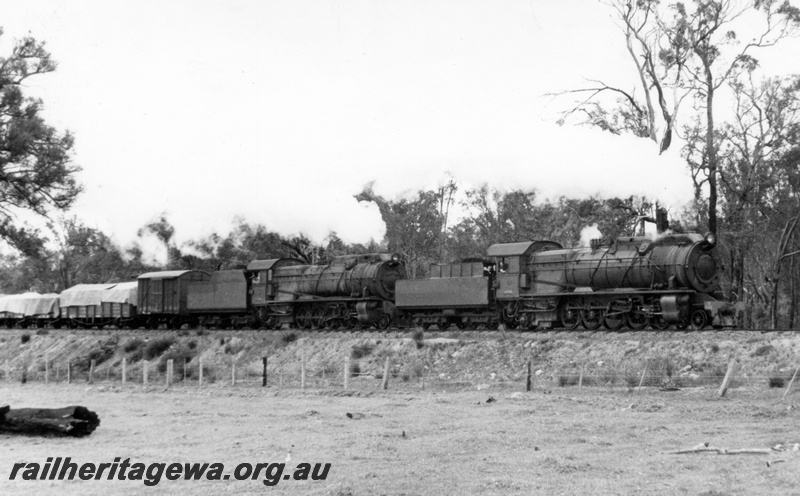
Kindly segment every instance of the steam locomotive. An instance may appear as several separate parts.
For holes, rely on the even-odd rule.
[[[665,329],[671,325],[681,328],[728,327],[735,325],[736,307],[723,300],[718,290],[718,269],[711,252],[716,244],[714,235],[684,234],[667,234],[654,239],[647,237],[621,237],[609,243],[594,239],[589,248],[565,249],[557,243],[549,241],[495,244],[487,249],[487,259],[462,263],[433,266],[429,279],[397,281],[395,305],[406,318],[425,328],[435,325],[442,329],[454,325],[462,329],[476,326],[537,329],[562,327],[568,329],[582,327],[591,331],[602,326],[612,330],[624,328],[638,330],[650,326],[656,329]]]
[[[31,304],[19,305],[19,296],[0,297],[0,317],[7,326],[93,326],[168,327],[195,326],[330,329],[409,327],[468,328],[547,329],[551,328],[620,329],[666,328],[671,325],[681,328],[733,327],[736,308],[722,299],[718,291],[718,268],[711,253],[716,243],[713,235],[669,234],[652,239],[648,237],[621,237],[609,243],[594,240],[589,248],[566,249],[551,240],[495,244],[488,248],[486,257],[457,263],[432,265],[427,279],[407,280],[405,264],[397,254],[381,253],[339,256],[327,264],[311,265],[289,258],[252,261],[245,269],[208,272],[197,270],[149,272],[138,277],[136,283],[123,286],[89,285],[67,289],[60,295],[24,295]]]

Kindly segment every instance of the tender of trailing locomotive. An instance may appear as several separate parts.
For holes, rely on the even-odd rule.
[[[371,254],[339,256],[326,265],[306,265],[294,259],[278,259],[252,262],[247,268],[251,283],[251,303],[260,323],[268,327],[278,327],[284,323],[304,329],[317,328],[348,328],[375,325],[382,329],[390,326],[396,314],[394,299],[396,281],[406,277],[405,263],[396,254],[377,253]]]

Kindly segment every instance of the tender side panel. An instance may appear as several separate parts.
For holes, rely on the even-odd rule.
[[[193,281],[188,283],[187,304],[187,311],[197,313],[215,311],[242,311],[246,309],[246,302],[247,286],[244,273],[240,270],[212,272],[210,281]]]
[[[401,308],[467,307],[489,305],[489,279],[482,277],[449,277],[420,280],[397,280],[396,285],[396,307]]]

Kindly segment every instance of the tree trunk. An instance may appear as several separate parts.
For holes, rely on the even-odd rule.
[[[713,78],[711,74],[710,67],[704,58],[703,62],[706,66],[706,114],[707,119],[706,140],[706,157],[709,174],[709,194],[708,217],[708,228],[711,233],[717,234],[717,174],[718,164],[717,155],[714,142],[714,132],[713,103],[714,93]]]
[[[797,291],[796,289],[797,275],[795,271],[795,262],[794,257],[791,257],[790,274],[790,299],[789,320],[788,329],[795,329],[795,318],[797,307]]]
[[[99,417],[93,412],[82,406],[72,406],[56,409],[45,409],[33,408],[11,409],[8,405],[0,407],[0,432],[7,432],[31,435],[54,435],[80,437],[90,435],[100,423]]]

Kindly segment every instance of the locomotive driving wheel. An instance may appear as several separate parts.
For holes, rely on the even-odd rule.
[[[564,327],[569,330],[573,330],[579,326],[581,322],[581,306],[578,302],[568,301],[562,305],[559,313],[560,319]]]
[[[633,330],[639,330],[643,329],[647,326],[648,320],[646,314],[638,310],[634,309],[634,310],[627,314],[628,327]]]
[[[669,324],[662,316],[658,315],[659,316],[654,316],[649,319],[649,323],[651,327],[657,330],[664,330],[668,328]]]
[[[311,309],[307,307],[303,307],[299,309],[299,310],[295,318],[296,326],[301,329],[310,329],[312,326],[313,317],[312,319]]]
[[[597,304],[590,302],[581,312],[584,328],[588,330],[597,330],[604,321],[605,314],[604,310],[597,308]]]
[[[316,307],[311,312],[311,326],[315,329],[319,329],[322,325],[325,320],[325,309],[321,307]]]
[[[615,331],[621,329],[626,323],[628,321],[626,313],[617,312],[612,314],[610,313],[606,314],[604,318],[604,323],[606,327],[610,330]]]

